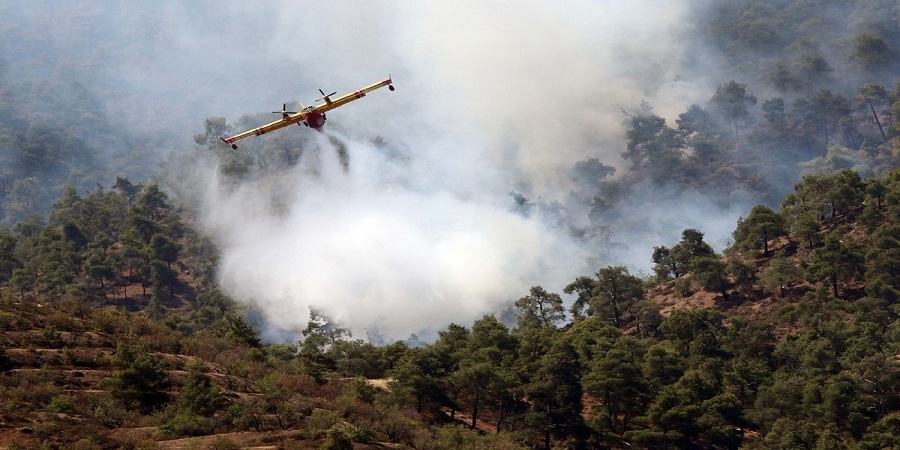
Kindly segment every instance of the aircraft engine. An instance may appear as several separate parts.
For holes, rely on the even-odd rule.
[[[306,121],[311,128],[318,128],[324,125],[325,121],[325,116],[321,113],[313,111],[307,114],[305,118]]]

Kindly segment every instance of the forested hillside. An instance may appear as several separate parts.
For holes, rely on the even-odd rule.
[[[573,97],[608,100],[563,77],[591,67],[575,64],[562,47],[554,51],[553,87],[518,82],[527,74],[502,73],[528,105],[555,94],[571,122],[594,118],[597,124],[556,135],[584,133],[588,144],[572,152],[561,139],[543,165],[529,166],[528,127],[518,124],[488,138],[448,137],[429,120],[486,119],[475,110],[431,111],[428,84],[478,90],[459,72],[429,79],[418,45],[403,34],[378,42],[409,77],[397,87],[428,95],[408,95],[390,116],[416,125],[400,131],[385,125],[374,97],[365,119],[384,127],[378,135],[346,115],[332,114],[325,134],[283,132],[253,138],[235,152],[218,138],[273,120],[270,113],[246,112],[236,120],[204,113],[260,95],[268,85],[282,91],[307,75],[282,49],[283,35],[257,36],[274,14],[198,3],[133,6],[118,2],[0,5],[0,121],[0,447],[14,449],[526,449],[723,448],[900,449],[900,28],[900,5],[891,0],[739,0],[690,2],[677,36],[684,73],[640,87],[615,128],[598,109],[581,110]],[[342,318],[371,311],[393,318],[431,311],[422,333],[397,340],[380,317],[365,317],[365,340]],[[491,95],[467,106],[532,121],[496,106],[517,100],[496,95],[507,86],[487,86]],[[312,247],[331,259],[305,259],[290,246],[311,230],[329,245]],[[522,57],[542,48],[529,41],[507,53],[528,74],[544,72]],[[253,247],[258,236],[278,238],[243,261],[224,249]],[[332,282],[304,290],[280,281],[299,274]],[[611,59],[623,74],[640,67],[620,48]],[[409,32],[410,18],[434,19],[428,7],[390,23]],[[300,213],[327,216],[340,201],[349,207],[307,228]],[[525,26],[526,34],[557,45],[558,33]],[[253,198],[210,220],[228,196]],[[567,274],[559,287],[530,279],[550,272]],[[475,320],[453,322],[439,312],[463,310]],[[708,238],[735,209],[724,239]],[[325,34],[290,47],[315,50]],[[359,71],[345,56],[332,72]],[[476,51],[453,62],[478,66]],[[269,265],[286,248],[287,266]],[[233,52],[245,38],[255,52]],[[394,246],[423,259],[402,259]],[[539,125],[553,132],[549,113]],[[354,290],[386,281],[387,288]]]
[[[468,326],[449,324],[434,343],[414,348],[401,341],[383,347],[351,338],[344,327],[315,310],[299,344],[262,344],[245,313],[214,288],[214,247],[196,233],[156,184],[134,185],[121,178],[113,191],[99,190],[83,198],[70,189],[57,201],[47,221],[25,221],[0,235],[2,357],[3,443],[26,448],[40,444],[52,448],[176,448],[177,437],[217,435],[204,443],[218,449],[277,441],[288,448],[345,448],[352,443],[391,442],[406,448],[503,448],[568,446],[593,448],[666,447],[889,448],[900,444],[900,332],[898,328],[900,171],[864,181],[848,169],[834,175],[806,176],[777,212],[760,204],[736,225],[735,243],[723,256],[715,253],[698,230],[685,229],[679,243],[662,243],[652,254],[656,276],[642,280],[620,265],[575,278],[565,290],[577,298],[567,311],[561,296],[537,285],[515,302],[512,325],[490,314]]]

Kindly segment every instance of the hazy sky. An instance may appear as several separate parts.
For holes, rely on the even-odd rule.
[[[686,8],[669,1],[576,1],[564,2],[527,1],[459,2],[343,1],[304,3],[277,1],[244,2],[239,6],[223,6],[215,2],[160,2],[151,6],[98,5],[107,23],[88,24],[85,34],[107,33],[110,38],[91,38],[71,56],[110,68],[106,76],[124,82],[126,104],[110,101],[110,108],[123,108],[123,120],[148,121],[124,108],[137,107],[154,122],[167,120],[184,131],[196,132],[205,117],[224,116],[232,120],[246,113],[279,109],[283,102],[313,102],[320,89],[346,93],[392,74],[400,91],[365,107],[355,105],[340,111],[341,122],[361,134],[404,135],[410,132],[450,134],[478,142],[484,155],[543,184],[558,182],[545,169],[569,169],[573,162],[591,156],[619,166],[622,140],[622,109],[634,109],[643,98],[651,101],[658,113],[673,117],[692,102],[706,102],[707,86],[686,83],[683,65]],[[54,13],[41,9],[42,18],[33,25],[77,27],[79,8]]]

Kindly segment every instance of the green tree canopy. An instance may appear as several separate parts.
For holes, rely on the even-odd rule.
[[[533,328],[554,327],[565,318],[564,309],[561,297],[557,294],[548,292],[540,286],[535,286],[530,289],[529,295],[522,297],[514,303],[517,308],[517,322],[519,328]]]
[[[875,70],[880,69],[886,66],[896,54],[885,39],[881,36],[872,32],[860,32],[853,37],[851,59],[858,63],[866,70]]]
[[[823,246],[814,250],[807,272],[808,277],[814,281],[824,281],[829,284],[835,297],[840,298],[839,281],[848,281],[856,275],[860,275],[863,269],[863,254],[859,245],[853,242],[847,242],[835,236],[830,236],[825,239]]]
[[[168,397],[165,391],[169,384],[166,375],[158,358],[154,357],[145,349],[119,342],[112,363],[117,369],[107,381],[109,385],[111,394],[125,403],[128,408],[149,412],[166,401]]]
[[[749,92],[746,85],[733,80],[717,87],[716,91],[710,101],[711,106],[718,112],[724,116],[734,129],[735,136],[739,135],[739,123],[750,115],[749,107],[756,104],[757,100],[756,96]]]
[[[750,213],[746,219],[742,218],[738,220],[737,227],[733,234],[735,247],[741,249],[758,249],[761,247],[764,257],[769,255],[769,241],[776,238],[787,234],[785,222],[776,212],[764,205],[757,205],[752,208]]]

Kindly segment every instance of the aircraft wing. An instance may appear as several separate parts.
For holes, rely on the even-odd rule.
[[[390,77],[377,83],[365,87],[332,100],[326,98],[324,102],[316,105],[315,107],[316,111],[323,113],[336,108],[363,97],[369,92],[388,85],[390,90],[394,90],[392,84],[392,80]]]
[[[245,131],[236,135],[226,138],[221,138],[221,140],[227,144],[231,144],[233,148],[237,148],[235,142],[251,136],[257,136],[291,125],[301,122],[306,118],[307,112],[302,111],[294,114],[285,114],[282,119],[266,124],[260,127]]]

